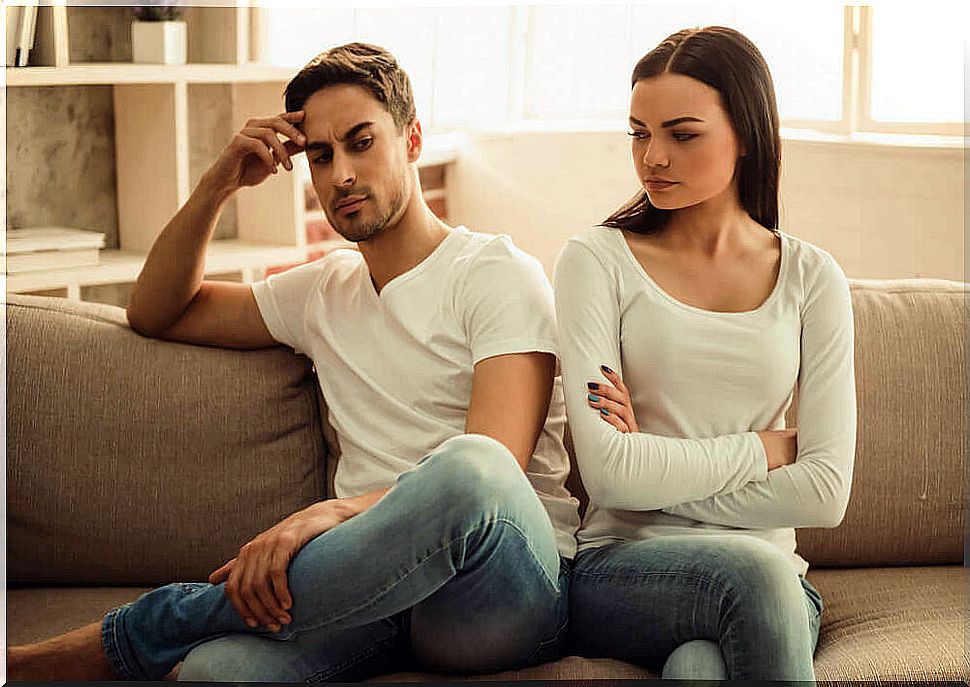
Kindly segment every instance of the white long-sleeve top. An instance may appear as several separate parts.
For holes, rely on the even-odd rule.
[[[732,313],[707,311],[678,301],[660,288],[635,259],[619,229],[594,227],[567,241],[557,260],[554,281],[559,328],[559,345],[568,419],[581,475],[591,500],[578,537],[580,550],[608,543],[668,535],[738,533],[760,537],[783,549],[799,575],[807,571],[808,563],[795,553],[795,527],[835,527],[842,519],[849,496],[855,449],[856,421],[851,300],[845,275],[829,253],[781,231],[781,265],[774,290],[756,310]],[[640,432],[621,434],[587,405],[587,381],[608,383],[598,368],[602,364],[616,370],[628,388]],[[782,428],[797,381],[797,462],[768,472],[764,446],[755,431]]]

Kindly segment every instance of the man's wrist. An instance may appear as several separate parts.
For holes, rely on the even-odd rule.
[[[237,189],[229,187],[212,177],[207,170],[201,177],[197,187],[197,190],[215,202],[220,205],[225,202],[234,194]]]

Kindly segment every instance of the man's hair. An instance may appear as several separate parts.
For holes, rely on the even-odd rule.
[[[285,91],[285,108],[287,112],[300,111],[311,95],[321,89],[338,84],[355,84],[367,89],[388,111],[399,130],[415,119],[416,113],[409,77],[399,65],[393,55],[381,47],[369,44],[355,42],[329,49],[319,54],[300,70],[288,84]]]

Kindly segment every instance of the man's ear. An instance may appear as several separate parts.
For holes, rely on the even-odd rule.
[[[405,133],[407,140],[408,163],[413,163],[417,161],[422,150],[423,144],[423,135],[420,123],[415,117],[409,124],[405,125]]]

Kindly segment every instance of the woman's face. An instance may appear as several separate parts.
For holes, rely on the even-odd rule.
[[[670,210],[688,207],[728,194],[737,200],[737,191],[733,177],[737,159],[743,152],[716,90],[697,80],[683,75],[667,73],[638,81],[632,91],[630,119],[633,158],[637,174],[652,204],[657,208]]]

